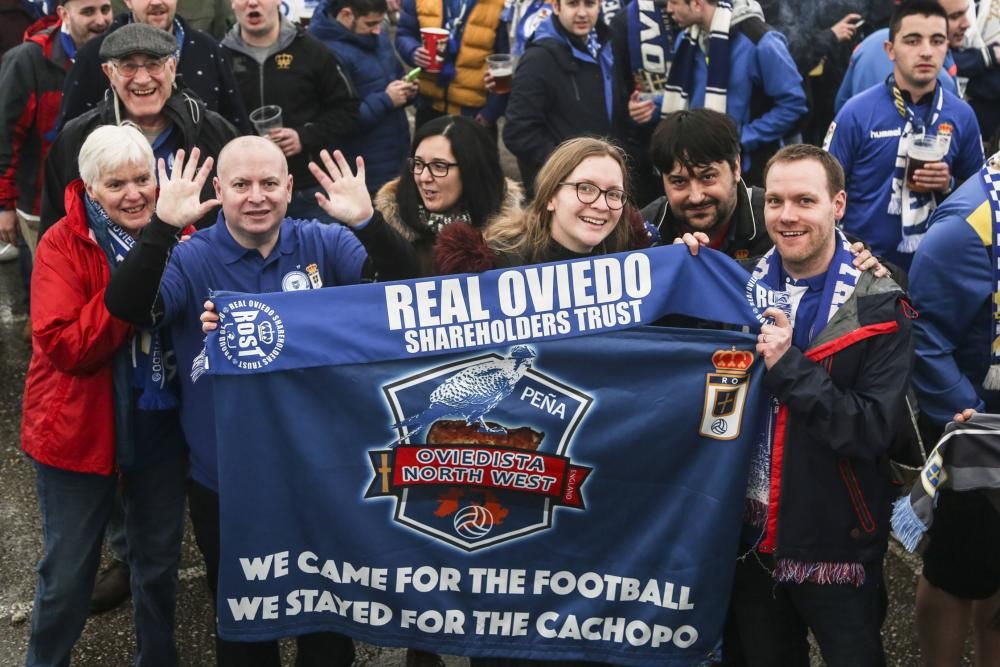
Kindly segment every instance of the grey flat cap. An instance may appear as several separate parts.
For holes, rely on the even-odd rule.
[[[165,31],[144,23],[131,23],[111,32],[104,40],[100,48],[99,54],[102,60],[119,59],[135,54],[147,54],[158,58],[174,54],[177,48],[177,42],[174,36]]]

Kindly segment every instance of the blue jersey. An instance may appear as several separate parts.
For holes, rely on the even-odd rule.
[[[181,380],[181,421],[191,452],[191,474],[195,481],[215,491],[218,487],[215,429],[211,376],[203,375],[193,384],[190,374],[193,360],[203,349],[203,336],[199,319],[204,302],[212,291],[219,290],[260,293],[306,289],[359,283],[367,256],[366,249],[347,227],[288,219],[282,222],[279,241],[266,259],[258,251],[244,248],[234,240],[220,214],[219,221],[211,227],[196,234],[174,249],[161,281],[160,292],[165,312],[163,322],[170,326]]]
[[[936,422],[942,424],[949,422],[954,414],[968,408],[991,412],[1000,411],[1000,392],[987,391],[981,386],[990,365],[990,350],[993,333],[990,300],[993,293],[993,279],[991,267],[991,210],[978,173],[968,180],[932,214],[932,226],[915,254],[909,277],[909,293],[920,316],[913,320],[915,360],[912,382],[921,410]]]
[[[897,110],[889,89],[883,82],[850,99],[832,123],[825,142],[827,150],[839,160],[844,169],[846,178],[847,204],[845,215],[841,223],[845,232],[868,243],[874,253],[907,268],[913,256],[896,251],[902,237],[901,215],[888,213],[893,178],[900,137],[907,120]],[[978,124],[972,109],[964,102],[945,90],[942,109],[933,126],[926,129],[931,133],[938,132],[941,124],[951,125],[952,139],[945,161],[950,165],[951,175],[959,182],[976,173],[984,160]],[[911,106],[917,119],[930,120],[931,102]]]
[[[851,56],[849,65],[835,99],[834,112],[839,112],[849,99],[875,85],[884,82],[895,69],[884,50],[884,45],[888,38],[889,28],[883,28],[866,37],[855,49]],[[955,78],[957,68],[951,52],[949,49],[937,78],[946,90],[958,94]]]

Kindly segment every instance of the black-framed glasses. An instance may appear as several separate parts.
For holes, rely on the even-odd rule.
[[[443,177],[447,176],[451,167],[459,167],[458,163],[438,160],[433,160],[429,162],[425,162],[419,158],[409,158],[408,163],[410,171],[416,176],[422,174],[425,168],[429,168],[432,176],[437,177]]]
[[[139,69],[145,69],[150,76],[156,76],[162,72],[166,64],[166,57],[154,60],[149,60],[142,63],[114,61],[113,64],[117,71],[123,76],[127,78],[132,78],[138,73]]]
[[[559,186],[572,186],[575,188],[577,197],[580,202],[586,204],[593,204],[603,194],[607,205],[609,209],[616,210],[622,209],[626,200],[626,194],[623,190],[614,188],[605,190],[589,182],[561,182]]]

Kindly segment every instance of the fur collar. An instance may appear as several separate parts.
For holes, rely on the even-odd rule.
[[[388,182],[379,190],[374,199],[374,207],[381,212],[387,223],[404,238],[412,244],[423,234],[405,222],[401,218],[397,200],[397,194],[399,179],[397,178]],[[524,194],[520,183],[507,177],[505,197],[497,217],[520,213]],[[491,219],[487,224],[493,223]]]

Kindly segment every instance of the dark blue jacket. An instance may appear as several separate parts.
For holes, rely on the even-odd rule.
[[[507,109],[507,122],[503,132],[504,143],[518,159],[523,181],[530,186],[537,172],[555,148],[563,141],[580,136],[610,137],[620,141],[626,110],[628,92],[623,90],[615,75],[609,30],[601,23],[598,28],[601,47],[596,60],[562,28],[554,15],[538,26],[515,71],[513,87]]]
[[[327,2],[317,7],[307,30],[335,53],[361,102],[358,131],[343,141],[342,149],[351,163],[359,154],[365,159],[367,186],[372,193],[398,175],[402,162],[406,157],[410,141],[409,128],[404,107],[395,108],[385,90],[389,83],[402,77],[404,72],[385,30],[380,35],[356,35],[327,14]]]
[[[968,408],[991,412],[1000,410],[1000,392],[984,390],[982,384],[990,365],[990,352],[993,333],[990,301],[993,291],[993,276],[991,266],[991,214],[980,174],[974,174],[932,213],[930,229],[916,252],[909,274],[909,289],[914,306],[921,315],[914,322],[914,340],[916,357],[912,384],[916,392],[921,411],[938,424],[948,423],[954,414]]]

